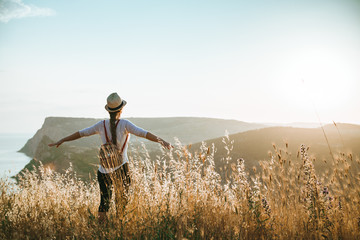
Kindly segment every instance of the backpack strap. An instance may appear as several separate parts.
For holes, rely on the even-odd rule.
[[[110,142],[108,137],[106,128],[105,123],[105,119],[103,122],[105,134],[106,140],[106,142]]]
[[[129,134],[127,134],[124,144],[121,150],[121,153],[123,153],[125,147],[128,140]]]

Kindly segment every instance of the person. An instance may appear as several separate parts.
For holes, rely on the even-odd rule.
[[[127,142],[129,134],[133,134],[139,137],[145,138],[151,141],[159,143],[165,148],[168,149],[172,148],[171,144],[150,132],[138,127],[131,122],[121,118],[122,111],[127,102],[121,98],[117,93],[113,93],[108,96],[105,108],[108,112],[111,118],[99,122],[92,126],[76,132],[55,142],[48,145],[50,147],[54,146],[58,147],[65,142],[72,141],[86,136],[90,136],[96,134],[100,135],[102,143],[105,144],[111,135],[111,141],[116,145],[122,147],[123,164],[113,168],[105,168],[100,164],[97,173],[97,178],[100,188],[100,203],[98,211],[98,221],[101,223],[107,222],[107,217],[106,215],[110,207],[110,202],[112,195],[112,186],[115,185],[115,200],[118,214],[118,205],[124,209],[126,202],[126,192],[127,192],[131,182],[129,171],[127,151]]]

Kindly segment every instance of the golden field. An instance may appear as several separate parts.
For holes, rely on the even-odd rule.
[[[23,174],[17,185],[6,179],[1,180],[0,217],[0,239],[360,239],[360,162],[358,157],[341,153],[335,154],[326,161],[327,169],[320,174],[315,171],[314,164],[315,159],[310,156],[306,146],[300,145],[298,154],[290,154],[287,143],[282,150],[274,145],[268,159],[260,162],[258,167],[249,172],[245,171],[246,159],[232,159],[231,152],[235,143],[226,135],[223,140],[227,155],[221,159],[215,159],[215,145],[208,146],[204,143],[197,149],[190,149],[178,143],[174,149],[169,152],[164,152],[151,160],[148,154],[141,154],[135,151],[129,156],[132,182],[128,195],[128,202],[123,214],[116,214],[114,200],[109,213],[109,221],[107,225],[97,224],[97,211],[100,199],[99,189],[96,180],[89,182],[80,181],[70,167],[64,175],[53,171],[51,165],[42,165],[36,170]],[[222,161],[225,167],[219,172],[214,164],[218,161]]]

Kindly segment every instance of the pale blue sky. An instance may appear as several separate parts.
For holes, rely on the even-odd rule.
[[[0,132],[36,132],[46,116],[92,117],[99,118],[108,116],[104,108],[108,94],[115,91],[128,102],[123,117],[156,117],[189,116],[224,118],[252,122],[317,122],[316,109],[322,122],[346,122],[360,124],[360,13],[360,0],[301,0],[208,1],[185,0],[179,1],[144,1],[40,0],[36,1],[14,0],[0,0],[0,115],[1,121]]]

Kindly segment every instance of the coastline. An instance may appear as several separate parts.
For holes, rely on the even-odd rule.
[[[26,143],[32,136],[34,134],[24,133],[0,133],[0,178],[7,178],[11,179],[11,177],[15,175],[25,167],[25,165],[29,163],[32,158],[23,153],[19,151]]]

